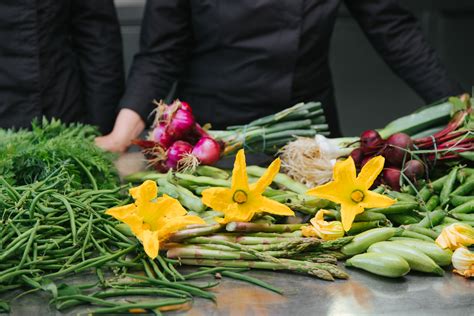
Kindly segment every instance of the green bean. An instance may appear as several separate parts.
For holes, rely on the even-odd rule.
[[[70,204],[67,199],[64,196],[57,194],[52,195],[55,197],[65,205],[63,206],[65,206],[70,218],[70,223],[72,236],[73,244],[76,244],[77,242],[77,233],[76,229],[74,212]]]
[[[169,281],[166,277],[161,271],[158,266],[153,259],[149,259],[149,261],[153,270],[159,279],[163,280],[164,281]]]
[[[18,263],[17,269],[20,270],[26,260],[32,244],[35,238],[36,233],[40,222],[38,219],[37,221],[31,232],[31,234],[27,243],[23,254],[19,264]]]
[[[110,261],[120,257],[126,254],[135,249],[135,246],[132,246],[126,249],[118,251],[116,253],[86,260],[74,266],[72,266],[61,271],[57,271],[46,276],[50,278],[54,277],[58,277],[74,271],[75,272],[80,272],[87,269],[91,267],[97,267],[108,261]]]
[[[163,281],[150,278],[142,276],[130,274],[126,273],[125,276],[136,279],[144,281],[146,281],[149,283],[162,286],[173,288],[186,291],[187,292],[196,296],[209,299],[214,300],[215,298],[214,294],[201,290],[193,286],[184,284]]]
[[[166,273],[170,276],[176,281],[177,275],[176,276],[172,270],[171,270],[167,264],[159,254],[156,258],[160,265]]]
[[[23,234],[19,236],[22,236],[22,238],[17,238],[8,245],[5,249],[0,255],[0,262],[1,262],[13,254],[21,247],[26,243],[28,234],[31,234],[31,229],[26,232],[27,234],[23,233]],[[13,243],[13,246],[9,246],[12,245]]]
[[[283,291],[282,290],[275,287],[265,282],[255,278],[237,273],[225,270],[220,273],[224,276],[226,276],[235,279],[248,282],[262,287],[282,295]]]
[[[94,190],[98,190],[98,187],[94,177],[90,172],[87,167],[83,164],[81,160],[76,157],[72,156],[71,156],[78,164],[82,169],[86,175],[89,179]]]
[[[446,205],[449,201],[449,197],[453,190],[456,180],[458,169],[459,168],[455,167],[449,173],[446,180],[440,193],[440,198],[441,206],[442,206]]]
[[[89,220],[88,226],[86,234],[86,236],[84,239],[82,248],[81,252],[82,258],[82,260],[85,260],[85,258],[84,254],[85,250],[88,245],[90,237],[91,237],[92,229],[92,215],[90,215]]]
[[[431,182],[431,186],[434,191],[436,192],[440,192],[444,186],[446,181],[448,180],[448,175],[446,175],[436,180]]]
[[[393,223],[397,225],[405,225],[418,223],[421,220],[413,213],[415,212],[411,212],[408,214],[393,214],[387,215],[388,219]]]
[[[452,217],[453,216],[458,219],[462,221],[474,221],[474,214],[455,213],[452,213]]]
[[[38,269],[21,269],[23,270],[18,270],[12,271],[5,273],[0,274],[0,284],[11,279],[12,278],[26,274],[30,273],[28,274],[38,273],[42,271]]]
[[[172,291],[165,289],[143,288],[129,288],[131,289],[110,290],[101,292],[97,292],[93,294],[94,297],[103,298],[115,297],[122,296],[142,295],[163,296],[168,296],[178,298],[186,298],[190,296]]]
[[[124,312],[128,312],[129,310],[140,309],[149,309],[154,310],[155,314],[159,312],[158,308],[160,307],[178,305],[184,304],[190,301],[187,299],[166,299],[164,300],[159,300],[151,302],[141,303],[122,304],[114,307],[96,309],[92,314],[108,314]]]
[[[43,191],[36,195],[32,202],[31,202],[29,210],[30,216],[31,217],[33,217],[34,210],[36,207],[37,202],[38,204],[39,199],[45,195],[49,194],[54,193],[57,191],[53,189],[51,189],[49,190]]]
[[[382,224],[381,226],[381,221],[369,221],[365,222],[356,222],[352,223],[352,225],[350,229],[347,233],[349,235],[353,235],[358,234],[367,230],[383,226]]]
[[[151,271],[150,267],[146,261],[147,260],[142,259],[141,261],[146,275],[147,275],[147,277],[155,279],[155,276],[153,274],[152,269]]]
[[[61,297],[59,297],[55,300],[56,302],[56,306],[58,310],[63,310],[69,308],[73,306],[77,305],[79,305],[75,302],[80,301],[91,303],[95,305],[113,307],[121,306],[120,303],[108,301],[98,298],[91,296],[84,295],[78,294],[74,294],[76,295],[69,295]]]
[[[248,271],[248,269],[244,268],[241,269],[239,268],[234,269],[226,267],[215,267],[211,268],[206,268],[200,271],[199,271],[185,275],[184,276],[185,279],[189,279],[196,278],[206,275],[215,273],[223,271],[230,270],[235,272],[239,272]]]
[[[7,182],[3,176],[0,176],[0,181],[3,186],[5,186],[7,194],[11,197],[16,201],[18,201],[21,197],[19,193]]]

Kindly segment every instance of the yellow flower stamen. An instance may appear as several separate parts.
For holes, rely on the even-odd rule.
[[[264,212],[277,215],[286,216],[294,216],[294,212],[287,206],[267,198],[262,195],[265,190],[272,182],[279,171],[281,163],[279,157],[273,162],[259,180],[255,183],[249,185],[246,168],[245,155],[243,150],[239,150],[237,154],[232,173],[232,181],[231,188],[221,188],[221,187],[205,189],[202,193],[202,200],[205,205],[217,211],[224,213],[225,218],[216,218],[216,221],[223,224],[235,221],[247,222],[252,220],[253,216],[257,213]]]
[[[351,198],[355,203],[359,203],[363,201],[365,196],[363,192],[359,190],[356,190],[351,193]]]
[[[233,201],[239,204],[243,204],[243,203],[247,202],[247,193],[245,191],[241,190],[238,190],[234,192],[233,197]]]
[[[354,160],[350,157],[343,161],[338,161],[334,167],[333,177],[334,181],[312,189],[308,191],[308,194],[332,201],[341,205],[341,221],[346,232],[350,229],[356,215],[362,213],[365,208],[386,207],[392,205],[396,201],[388,197],[369,190],[375,180],[382,170],[384,165],[384,157],[378,156],[366,163],[357,177]]]

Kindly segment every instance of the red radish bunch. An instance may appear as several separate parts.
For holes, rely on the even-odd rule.
[[[152,130],[149,135],[147,140],[135,140],[134,143],[141,147],[145,155],[152,165],[160,172],[165,172],[170,169],[177,169],[185,165],[190,164],[194,165],[201,164],[210,165],[214,164],[219,160],[221,153],[221,145],[214,139],[196,122],[191,108],[188,103],[177,100],[170,105],[162,103],[157,104],[155,123]]]
[[[396,190],[400,190],[400,179],[402,171],[411,181],[424,175],[424,167],[422,163],[412,158],[410,152],[414,148],[412,139],[407,134],[401,133],[397,133],[384,140],[376,130],[367,130],[362,133],[360,139],[360,147],[353,150],[351,156],[354,160],[358,168],[362,168],[367,162],[375,156],[380,155],[384,156],[386,160],[385,167],[380,177],[376,183],[384,183]]]

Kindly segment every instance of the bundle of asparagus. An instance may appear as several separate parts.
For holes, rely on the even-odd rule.
[[[168,259],[178,259],[181,264],[189,265],[236,268],[246,268],[270,270],[284,270],[311,275],[324,280],[344,279],[349,278],[347,274],[337,266],[337,260],[344,257],[338,250],[351,241],[353,237],[346,237],[331,241],[324,241],[320,239],[302,237],[300,229],[301,224],[268,224],[232,222],[225,225],[217,225],[202,226],[191,228],[177,232],[171,237],[165,247]]]

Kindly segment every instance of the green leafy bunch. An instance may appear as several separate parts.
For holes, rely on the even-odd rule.
[[[45,179],[56,170],[61,169],[71,178],[68,182],[72,189],[97,187],[102,188],[109,188],[117,186],[119,181],[116,169],[113,164],[113,155],[102,150],[94,144],[94,138],[99,134],[96,128],[92,126],[75,123],[67,125],[56,119],[48,120],[44,118],[33,122],[31,130],[0,130],[0,175],[12,184],[19,185],[30,184]]]

